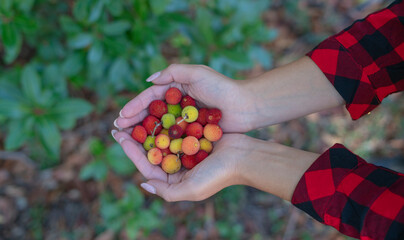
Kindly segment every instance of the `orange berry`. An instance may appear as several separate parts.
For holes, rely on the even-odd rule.
[[[166,173],[173,174],[177,172],[181,169],[181,161],[178,156],[173,154],[170,154],[163,158],[161,165],[162,168]]]
[[[203,133],[205,138],[208,140],[212,142],[217,141],[222,137],[223,133],[222,129],[216,124],[208,124],[206,125],[205,125]]]
[[[200,149],[200,145],[198,140],[196,137],[192,136],[188,136],[184,138],[182,142],[182,151],[187,155],[192,155],[196,154],[199,150]]]
[[[161,150],[157,148],[153,148],[149,150],[147,154],[147,157],[150,163],[154,165],[157,165],[161,163],[163,158]]]
[[[170,140],[169,136],[163,134],[159,134],[156,138],[155,140],[155,144],[158,148],[163,149],[164,149],[168,148],[170,144]]]

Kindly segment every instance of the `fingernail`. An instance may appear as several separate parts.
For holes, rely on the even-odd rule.
[[[154,80],[158,77],[160,76],[161,72],[157,72],[153,74],[148,78],[147,77],[146,82],[150,82]]]
[[[114,136],[118,131],[114,129],[112,131],[111,129],[111,134],[115,139],[115,136]]]
[[[119,115],[121,118],[125,118],[122,114],[122,109],[119,113]]]
[[[122,137],[119,139],[119,143],[122,144],[122,142],[126,139]]]
[[[113,123],[115,127],[119,129],[120,128],[117,124],[117,119],[115,119]]]
[[[152,194],[156,194],[156,190],[155,187],[152,186],[152,185],[145,183],[141,183],[141,185],[140,185],[143,189]]]

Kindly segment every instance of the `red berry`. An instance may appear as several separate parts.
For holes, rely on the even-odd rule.
[[[160,120],[155,117],[151,115],[149,115],[143,120],[142,124],[143,126],[146,130],[149,135],[153,134],[154,129],[156,125],[160,123]],[[156,129],[155,133],[154,134],[155,136],[159,134],[162,129],[162,125],[160,124]]]
[[[195,155],[195,159],[197,163],[199,163],[205,159],[209,154],[205,151],[202,150],[198,151]]]
[[[180,103],[181,107],[181,108],[185,108],[187,106],[192,106],[196,107],[196,103],[194,99],[190,96],[188,95],[184,97],[183,97]]]
[[[196,121],[200,123],[203,126],[207,124],[206,118],[207,118],[208,109],[204,108],[200,108],[202,109],[199,109],[199,112],[198,117]]]
[[[144,143],[147,137],[147,133],[145,128],[143,126],[139,125],[135,126],[131,134],[132,138],[139,142],[140,143]]]
[[[164,114],[168,112],[168,109],[166,103],[161,100],[155,100],[151,102],[149,106],[149,113],[154,116],[160,119]]]
[[[169,137],[173,138],[174,139],[180,138],[182,135],[184,131],[183,130],[179,125],[174,125],[170,127],[168,131]]]
[[[186,155],[184,154],[181,158],[181,162],[184,167],[188,169],[191,169],[197,165],[197,162],[195,158],[195,155]]]
[[[170,150],[168,149],[170,148],[165,148],[167,149],[161,149],[162,155],[164,157],[170,154],[172,154]]]
[[[181,91],[177,88],[173,87],[169,89],[168,89],[166,93],[165,94],[165,98],[167,103],[170,104],[175,105],[179,103],[181,101],[182,95]]]
[[[203,133],[203,127],[200,123],[196,122],[192,122],[194,123],[189,124],[186,129],[185,132],[187,136],[193,136],[199,139],[202,137]]]
[[[221,119],[222,118],[222,114],[220,110],[215,108],[213,109],[209,109],[207,114],[207,118],[206,119],[207,123],[215,124],[219,124],[218,123]]]

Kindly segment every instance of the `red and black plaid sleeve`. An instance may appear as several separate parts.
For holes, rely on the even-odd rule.
[[[404,239],[404,175],[385,168],[370,164],[348,150],[343,145],[337,144],[320,156],[305,173],[298,183],[292,198],[293,204],[310,215],[315,219],[325,224],[330,225],[346,235],[367,240],[374,239]]]
[[[317,47],[307,54],[317,65],[323,72],[339,93],[344,99],[348,110],[354,120],[359,118],[372,110],[379,105],[383,98],[392,93],[404,90],[404,1],[395,1],[388,7],[382,10],[369,15],[364,19],[356,21],[349,27],[337,34],[320,43]]]

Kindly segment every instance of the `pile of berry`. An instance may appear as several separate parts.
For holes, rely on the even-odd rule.
[[[135,126],[131,134],[134,139],[142,144],[147,153],[147,157],[150,163],[157,165],[161,164],[162,169],[167,173],[172,174],[178,172],[183,165],[186,169],[191,169],[206,158],[213,149],[212,142],[218,141],[222,136],[223,133],[218,124],[222,116],[221,110],[217,109],[197,108],[195,100],[189,96],[182,96],[181,91],[177,88],[173,87],[168,89],[165,95],[166,102],[159,100],[152,101],[149,106],[149,115],[143,120],[142,125]]]

